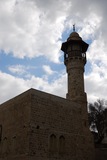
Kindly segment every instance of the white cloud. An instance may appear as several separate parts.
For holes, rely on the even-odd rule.
[[[11,65],[13,66],[9,66],[8,69],[10,72],[15,73],[21,75],[25,73],[26,73],[26,67],[22,65]]]
[[[24,79],[16,78],[15,77],[5,73],[0,72],[0,88],[2,92],[2,94],[0,94],[0,103],[1,103],[15,96],[24,91],[28,89],[28,87],[25,83],[25,80]]]
[[[87,75],[85,77],[86,86],[86,90],[88,97],[88,101],[96,101],[98,99],[107,99],[107,68],[107,52],[106,54],[107,48],[106,41],[102,36],[102,34],[98,34],[97,39],[95,39],[93,40],[91,45],[90,46],[87,54],[88,60],[91,64],[91,72]]]
[[[52,70],[49,65],[43,65],[43,70],[47,73],[45,74],[51,75],[55,73],[56,72]]]
[[[85,75],[86,89],[87,94],[88,92],[87,96],[88,94],[88,100],[91,101],[96,101],[96,99],[107,99],[107,82],[106,84],[107,80],[107,74],[106,70],[107,66],[106,62],[105,64],[106,60],[100,58],[96,60],[96,56],[95,59],[92,61],[91,66],[92,71],[87,75]]]
[[[32,75],[32,71],[36,69],[36,67],[35,66],[31,66],[27,65],[28,66],[17,64],[19,65],[15,64],[17,65],[10,65],[8,66],[8,70],[13,74],[19,76],[17,77],[23,76],[23,78],[30,78]]]
[[[42,55],[44,55],[50,60],[54,62],[58,62],[60,54],[59,51],[61,45],[61,41],[58,39],[61,38],[61,35],[64,28],[64,19],[65,21],[67,15],[66,12],[67,11],[69,7],[66,8],[64,5],[66,3],[62,0],[61,4],[56,2],[56,1],[51,4],[51,2],[49,7],[47,10],[47,6],[42,6],[40,9],[38,5],[38,4],[32,2],[34,1],[29,1],[29,0],[18,1],[16,2],[15,0],[9,1],[11,0],[0,3],[0,8],[3,7],[3,9],[1,9],[0,28],[0,48],[6,52],[7,54],[11,53],[16,57],[22,58],[26,57],[30,57],[30,58]],[[52,11],[52,7],[53,9],[53,14]],[[43,10],[42,7],[44,8]],[[56,9],[57,6],[57,11]]]
[[[97,15],[96,14],[92,12],[93,13],[90,13],[85,19],[84,17],[83,25],[82,23],[80,34],[81,36],[84,40],[91,39],[91,40],[96,38],[98,34],[97,31],[98,33],[98,29],[99,29],[101,24],[102,18]]]

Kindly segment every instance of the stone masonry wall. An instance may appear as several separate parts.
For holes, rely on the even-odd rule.
[[[94,160],[94,155],[93,140],[91,137],[89,130],[86,125],[82,119],[82,114],[80,105],[69,100],[62,98],[49,94],[32,89],[31,89],[26,92],[16,97],[1,105],[0,106],[0,160],[57,160]]]
[[[86,97],[84,97],[84,74],[83,76],[84,72],[84,61],[80,60],[82,59],[77,59],[73,58],[75,59],[69,59],[67,63],[67,67],[68,79],[68,98],[72,100],[76,100],[80,99],[81,100],[86,101]]]
[[[93,140],[91,136],[90,132],[86,125],[82,122],[81,108],[78,104],[71,102],[73,101],[68,100],[42,92],[38,92],[34,90],[32,90],[32,94],[31,98],[32,100],[31,117],[31,126],[30,147],[30,152],[31,160],[46,160],[50,159],[53,160],[59,159],[64,160],[94,160],[94,149]],[[61,142],[61,138],[62,136],[62,140]]]
[[[5,104],[0,105],[0,125],[2,129],[1,128],[0,146],[0,160],[26,160],[28,159],[29,145],[29,139],[28,135],[29,131],[30,109],[31,104],[30,100],[30,96],[28,93],[24,93],[24,94],[18,96],[9,101],[4,103]]]

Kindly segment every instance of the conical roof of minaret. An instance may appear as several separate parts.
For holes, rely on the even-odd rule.
[[[74,40],[78,40],[82,41],[82,39],[77,32],[72,32],[68,38],[67,41]]]

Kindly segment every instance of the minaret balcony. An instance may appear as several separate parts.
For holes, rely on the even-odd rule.
[[[68,61],[69,60],[74,59],[78,59],[84,61],[85,64],[86,62],[86,53],[80,53],[80,51],[71,51],[73,52],[64,53],[64,64],[66,65]]]

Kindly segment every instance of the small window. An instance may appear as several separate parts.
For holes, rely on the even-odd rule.
[[[60,136],[59,139],[59,153],[62,154],[65,152],[65,140],[64,136]]]
[[[50,147],[50,152],[54,153],[55,152],[57,151],[57,139],[55,135],[53,133],[50,137],[50,141],[49,139],[50,143],[49,149]]]
[[[82,53],[82,57],[85,58],[86,57],[86,53]]]
[[[87,127],[87,121],[85,119],[84,124],[84,126]]]
[[[0,125],[0,142],[2,139],[2,125]]]

